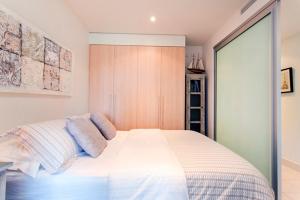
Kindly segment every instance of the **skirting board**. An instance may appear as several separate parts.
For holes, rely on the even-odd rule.
[[[294,162],[286,159],[282,159],[282,164],[286,166],[291,168],[300,172],[300,164]]]
[[[90,33],[89,36],[89,44],[115,45],[123,45],[152,46],[156,46],[185,47],[186,38],[185,36],[177,35],[157,35],[135,34],[117,34],[111,33],[113,34],[107,33]]]

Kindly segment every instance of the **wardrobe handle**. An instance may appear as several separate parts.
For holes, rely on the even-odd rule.
[[[157,101],[158,105],[158,121],[157,125],[160,129],[161,127],[161,98],[162,97],[158,96],[158,103]]]
[[[164,96],[161,96],[161,127],[163,130],[164,126]]]
[[[113,100],[113,95],[111,94],[110,93],[109,98],[110,103],[109,110],[110,108],[109,113],[111,114],[109,114],[112,121],[113,123],[114,121],[114,115],[113,117],[114,113],[114,109]]]
[[[116,99],[116,95],[114,94],[112,95],[113,101],[113,115],[114,123],[116,123],[115,114],[115,112],[116,108],[115,110],[116,104],[115,106]]]

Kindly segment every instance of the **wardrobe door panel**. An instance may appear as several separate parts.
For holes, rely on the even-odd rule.
[[[115,54],[114,77],[114,118],[115,124],[118,130],[129,130],[136,127],[137,100],[138,64],[138,47],[134,46],[115,46]]]
[[[137,109],[137,128],[159,128],[160,126],[160,81],[161,59],[161,47],[138,47],[138,91],[137,102],[138,100]]]
[[[184,129],[185,107],[185,69],[184,65],[185,61],[185,49],[182,47],[163,47],[162,50],[161,80],[161,129],[168,129],[172,130],[177,129]]]
[[[113,117],[113,87],[113,78],[114,50],[114,46],[96,45],[90,45],[90,72],[89,70],[90,78],[89,101],[89,112],[98,112],[102,113],[107,116],[111,121]]]

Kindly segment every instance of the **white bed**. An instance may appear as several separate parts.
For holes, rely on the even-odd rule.
[[[118,131],[117,135],[108,145],[104,152],[97,159],[86,156],[77,158],[65,172],[55,175],[49,175],[44,171],[40,171],[37,177],[33,178],[14,172],[9,172],[7,178],[7,200],[13,200],[83,200],[118,199],[183,199],[226,199],[230,200],[253,199],[260,199],[265,200],[274,199],[274,195],[267,181],[255,168],[242,158],[220,145],[200,134],[190,131],[180,131],[156,130],[146,130]]]

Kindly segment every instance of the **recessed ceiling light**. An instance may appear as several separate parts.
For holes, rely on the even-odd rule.
[[[156,20],[156,17],[155,16],[151,16],[150,19],[150,20],[153,24]]]

